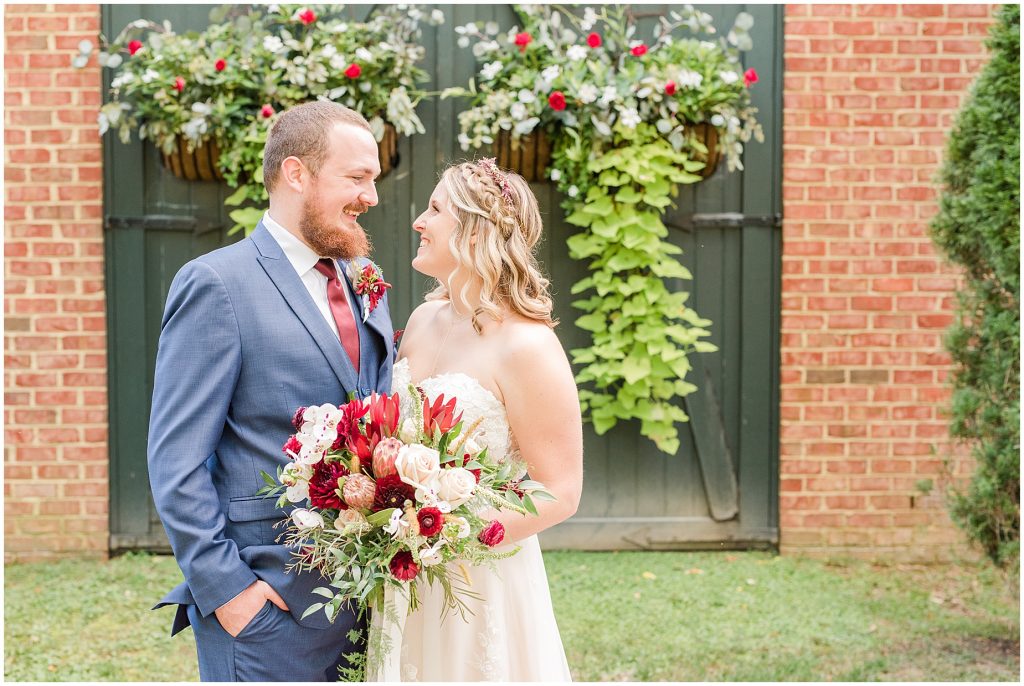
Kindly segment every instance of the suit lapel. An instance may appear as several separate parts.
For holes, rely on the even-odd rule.
[[[358,376],[340,342],[313,301],[307,289],[277,243],[261,222],[250,236],[260,252],[259,263],[278,289],[284,299],[322,351],[333,371],[346,391],[358,390]]]
[[[344,273],[349,295],[355,305],[354,309],[359,329],[368,328],[384,340],[384,350],[388,350],[388,344],[392,342],[390,336],[391,321],[385,321],[379,307],[374,309],[368,314],[365,322],[363,322],[363,311],[364,303],[362,297],[355,293],[352,277],[354,271],[362,268],[357,261],[348,261],[338,260],[339,265]]]

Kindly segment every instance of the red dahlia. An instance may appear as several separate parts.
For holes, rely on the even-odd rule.
[[[322,460],[314,465],[314,472],[309,484],[310,501],[313,507],[324,509],[335,509],[342,510],[349,508],[337,493],[339,478],[349,474],[348,470],[341,462],[326,462]]]
[[[373,509],[375,511],[391,508],[401,508],[406,500],[414,501],[415,491],[412,486],[401,481],[400,476],[396,473],[381,477],[376,480],[376,486]]]
[[[414,561],[412,555],[409,551],[400,551],[394,555],[389,564],[391,572],[395,578],[404,581],[409,581],[416,577],[419,571],[419,567]]]
[[[428,537],[436,534],[440,532],[443,526],[443,514],[438,508],[432,507],[424,507],[417,513],[417,517],[420,529],[420,535]]]

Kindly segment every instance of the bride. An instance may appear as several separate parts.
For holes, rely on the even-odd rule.
[[[421,240],[412,267],[438,281],[438,286],[412,314],[403,337],[392,385],[406,403],[410,381],[432,396],[458,397],[466,426],[482,417],[483,440],[494,457],[516,454],[527,464],[530,478],[541,482],[558,500],[537,503],[539,516],[524,516],[511,512],[492,513],[506,528],[502,549],[522,548],[515,556],[497,561],[497,572],[483,566],[470,568],[471,588],[480,598],[467,600],[471,613],[449,612],[443,622],[443,592],[422,582],[418,588],[420,607],[406,618],[404,605],[398,609],[405,626],[391,628],[393,643],[377,679],[411,681],[571,681],[552,606],[537,534],[569,517],[576,511],[582,489],[582,428],[578,397],[570,365],[553,330],[548,282],[540,273],[533,251],[541,236],[542,224],[536,198],[521,176],[500,170],[491,159],[454,165],[445,171],[424,212],[413,222]]]

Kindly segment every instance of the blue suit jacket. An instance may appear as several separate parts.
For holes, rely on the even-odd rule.
[[[319,598],[310,590],[327,582],[314,573],[284,573],[292,551],[274,541],[284,529],[275,526],[289,511],[275,509],[275,499],[254,496],[264,484],[259,472],[273,473],[288,460],[281,447],[294,430],[289,421],[299,406],[345,402],[351,390],[364,397],[375,391],[389,392],[394,351],[393,332],[386,296],[362,323],[362,305],[348,281],[349,263],[339,262],[355,309],[361,347],[359,371],[354,369],[341,344],[274,238],[261,223],[248,238],[188,262],[175,276],[167,298],[157,356],[148,445],[149,475],[154,501],[185,580],[158,604],[196,605],[204,618],[260,578],[281,594],[295,619],[305,626],[322,628],[328,624],[322,611],[301,620],[302,612]],[[173,633],[188,625],[187,615],[180,606]]]

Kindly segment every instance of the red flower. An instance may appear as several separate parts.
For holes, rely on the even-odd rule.
[[[296,431],[300,430],[304,420],[303,416],[305,411],[307,408],[304,406],[298,408],[295,413],[292,419],[292,425]]]
[[[369,299],[369,313],[373,311],[386,292],[392,285],[383,280],[381,275],[373,264],[367,264],[363,268],[353,287],[358,295],[367,295]]]
[[[133,40],[128,43],[128,49],[131,56],[133,56],[143,47],[143,43],[138,40]]]
[[[223,59],[218,59],[215,64],[215,70],[219,72],[224,70],[226,67],[226,61]]]
[[[344,502],[337,492],[339,478],[349,474],[348,470],[341,462],[326,462],[322,460],[314,465],[314,472],[309,484],[310,501],[313,507],[324,509],[336,509],[341,510],[348,509],[348,505]]]
[[[261,116],[264,118],[268,118],[272,117],[275,113],[274,108],[269,104],[264,104],[261,109]]]
[[[587,40],[588,45],[592,48],[599,48],[602,44],[602,40],[600,34],[593,32],[588,35]]]
[[[666,83],[664,90],[665,94],[670,96],[675,94],[676,90],[676,85],[673,80]]]
[[[566,100],[564,94],[560,91],[553,91],[549,97],[549,104],[555,111],[563,111],[566,107]]]
[[[436,534],[440,532],[443,526],[443,515],[439,509],[434,507],[423,507],[417,514],[417,518],[420,530],[420,535],[428,537]]]
[[[378,511],[390,508],[401,508],[406,500],[414,501],[415,493],[413,487],[401,481],[401,477],[397,473],[381,477],[376,480],[376,486],[373,510]]]
[[[361,74],[361,67],[357,64],[353,63],[345,70],[344,74],[349,78],[353,79],[358,78]]]
[[[522,32],[516,34],[514,41],[515,45],[519,46],[520,52],[525,52],[527,45],[532,41],[532,37],[530,33],[526,32]]]
[[[316,21],[316,16],[315,12],[311,9],[306,9],[298,14],[299,20],[305,25],[309,25]]]
[[[290,452],[295,454],[299,453],[301,449],[301,445],[293,434],[284,445],[282,449],[287,455]]]
[[[749,88],[752,84],[758,82],[758,77],[757,73],[754,68],[749,68],[744,74],[744,80],[745,86]]]
[[[179,93],[182,92],[185,86],[185,81],[182,77],[178,76],[179,77],[175,77],[174,87]]]
[[[402,550],[396,553],[389,564],[390,570],[393,576],[402,581],[409,581],[415,578],[419,571],[419,566],[414,562],[411,552]]]
[[[423,432],[432,437],[434,429],[443,434],[451,430],[453,426],[461,420],[462,416],[461,411],[456,417],[455,413],[456,399],[452,398],[445,404],[443,394],[436,397],[432,405],[424,394],[423,402]]]
[[[493,547],[501,543],[504,537],[505,530],[502,524],[498,521],[494,520],[483,529],[478,536],[478,540],[489,547]]]
[[[641,43],[631,49],[631,53],[635,56],[641,56],[645,54],[648,50],[645,44]]]

